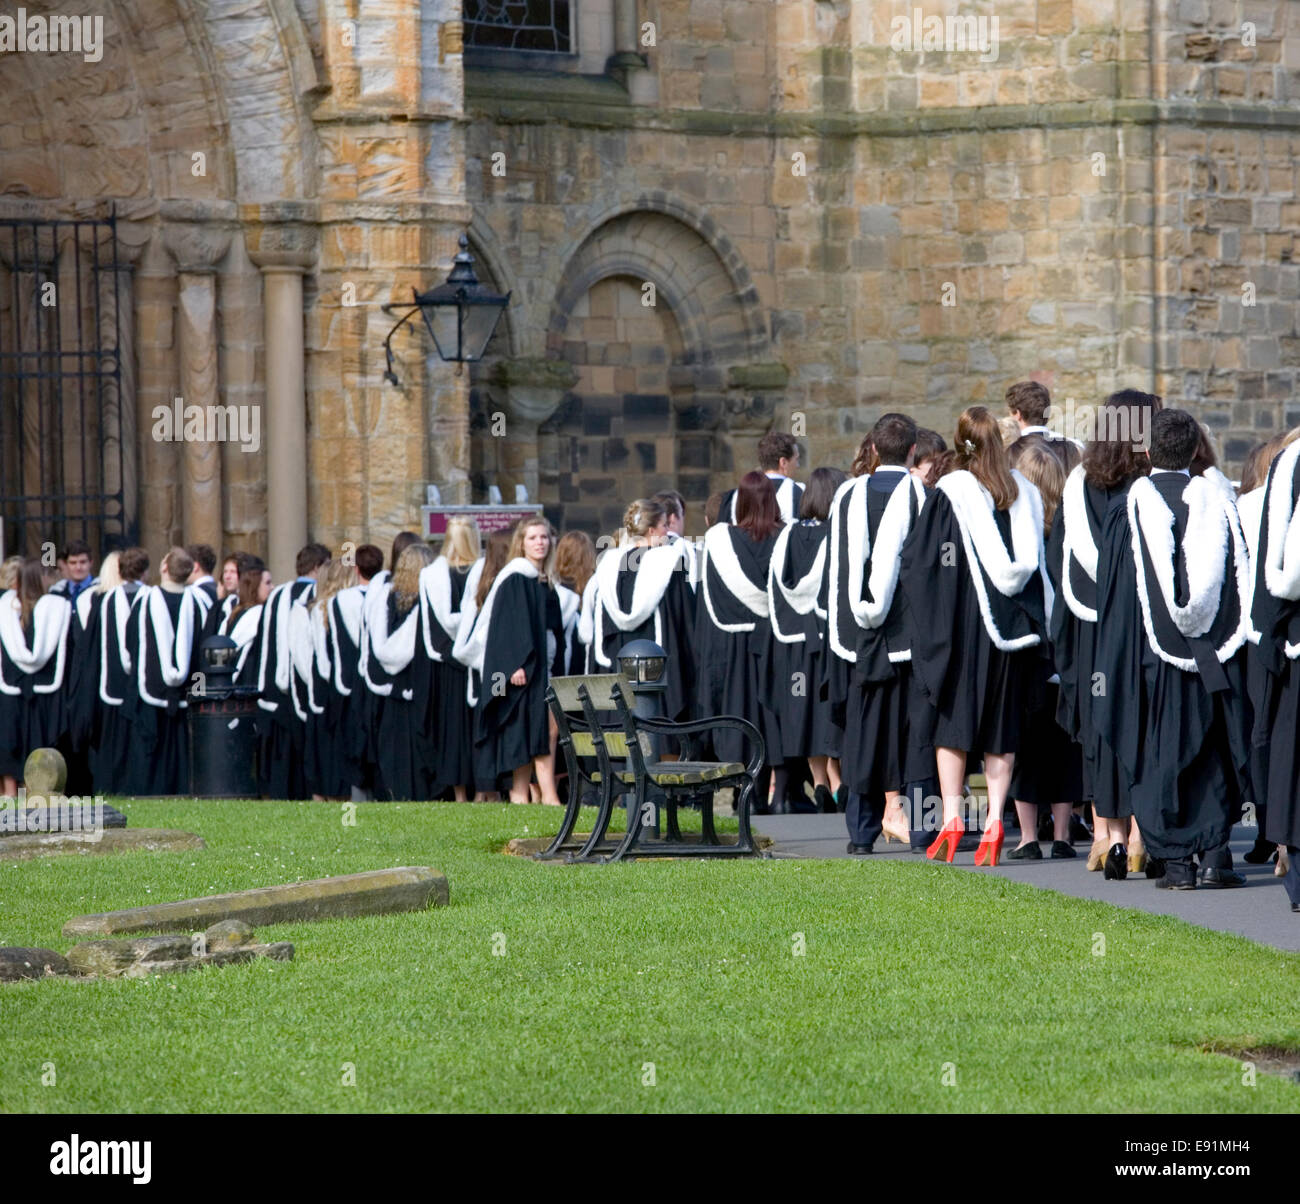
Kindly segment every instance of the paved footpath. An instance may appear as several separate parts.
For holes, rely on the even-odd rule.
[[[1242,855],[1252,847],[1256,831],[1238,826],[1231,844],[1235,868],[1247,878],[1246,886],[1230,890],[1198,888],[1195,892],[1156,890],[1143,872],[1121,881],[1105,881],[1100,871],[1088,872],[1085,867],[1088,844],[1075,844],[1076,859],[1051,860],[1049,843],[1043,843],[1044,860],[1040,862],[1006,862],[1005,856],[1019,836],[1009,831],[1002,862],[996,869],[974,868],[974,852],[958,853],[950,869],[995,874],[1075,897],[1098,900],[1153,913],[1171,915],[1197,925],[1242,935],[1258,942],[1291,951],[1300,951],[1300,914],[1293,914],[1280,880],[1273,876],[1274,865],[1254,866],[1243,862]],[[843,815],[754,816],[753,827],[776,841],[775,856],[850,859],[846,851],[847,837]],[[876,842],[874,855],[851,859],[866,862],[894,859],[925,861],[924,854],[913,854],[895,842],[885,843],[883,836]]]

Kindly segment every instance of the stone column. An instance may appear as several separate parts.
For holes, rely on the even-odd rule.
[[[297,552],[309,538],[307,479],[308,475],[306,388],[304,360],[305,334],[303,276],[316,262],[316,230],[301,222],[266,223],[247,232],[249,257],[261,270],[263,279],[266,362],[266,417],[264,425],[267,472],[268,565],[275,581],[292,580]]]
[[[180,395],[186,410],[195,405],[206,418],[210,408],[219,405],[216,268],[230,247],[231,229],[208,221],[190,220],[167,224],[163,239],[178,268],[177,301]],[[181,451],[181,505],[183,537],[187,542],[203,542],[217,549],[224,545],[221,480],[221,458],[219,444],[206,438],[184,439]]]

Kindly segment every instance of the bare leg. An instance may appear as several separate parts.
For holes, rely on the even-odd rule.
[[[1053,822],[1053,840],[1070,844],[1070,823],[1072,812],[1072,806],[1068,803],[1054,803],[1051,807]],[[1096,828],[1096,817],[1093,822]]]
[[[942,801],[944,826],[953,818],[961,818],[966,761],[966,751],[937,747],[935,751]]]
[[[17,797],[17,779],[9,775],[4,775],[2,779],[3,791],[3,797]]]
[[[513,772],[510,793],[510,802],[525,804],[530,801],[530,786],[532,774],[532,763],[516,768]]]
[[[833,794],[838,792],[842,784],[842,780],[840,772],[840,764],[838,758],[827,758],[827,773],[829,778],[830,788]]]
[[[540,791],[540,801],[549,805],[559,805],[558,792],[554,770],[554,763],[552,757],[548,755],[534,758],[533,763]]]
[[[901,792],[895,791],[885,791],[885,812],[882,821],[882,829],[888,832],[901,842],[906,843],[910,842],[910,824],[901,804]]]
[[[814,787],[824,786],[832,790],[827,765],[830,758],[825,756],[809,756],[807,760],[813,781]]]
[[[1031,843],[1037,843],[1038,805],[1015,800],[1014,804],[1021,831],[1021,838],[1017,847],[1022,848]],[[1053,816],[1055,820],[1057,806],[1053,804]],[[1066,821],[1068,829],[1068,818]]]
[[[988,812],[984,830],[1001,821],[1014,766],[1015,754],[986,754],[984,758],[984,768],[988,791]]]
[[[467,792],[465,786],[461,785],[456,785],[454,788],[454,799],[458,802],[463,802],[467,801]]]

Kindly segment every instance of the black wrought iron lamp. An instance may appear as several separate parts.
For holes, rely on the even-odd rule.
[[[473,267],[474,261],[468,249],[468,237],[462,234],[450,274],[445,282],[423,293],[413,290],[413,302],[409,304],[385,304],[381,309],[390,315],[405,310],[385,338],[386,367],[385,380],[394,385],[398,384],[391,344],[392,337],[410,318],[419,313],[441,359],[456,364],[459,375],[461,364],[481,360],[512,294],[499,295],[479,281]]]

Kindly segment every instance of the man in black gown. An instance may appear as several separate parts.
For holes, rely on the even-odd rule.
[[[1155,884],[1162,889],[1196,889],[1196,855],[1206,856],[1205,886],[1236,886],[1245,880],[1222,866],[1221,854],[1243,797],[1248,797],[1244,667],[1245,609],[1248,562],[1232,498],[1210,477],[1191,478],[1189,470],[1200,437],[1196,420],[1184,411],[1167,409],[1152,416],[1149,476],[1131,485],[1126,504],[1116,504],[1107,515],[1098,567],[1099,610],[1097,664],[1104,690],[1096,698],[1099,729],[1132,780],[1131,803],[1149,855],[1165,863],[1165,874]]]

